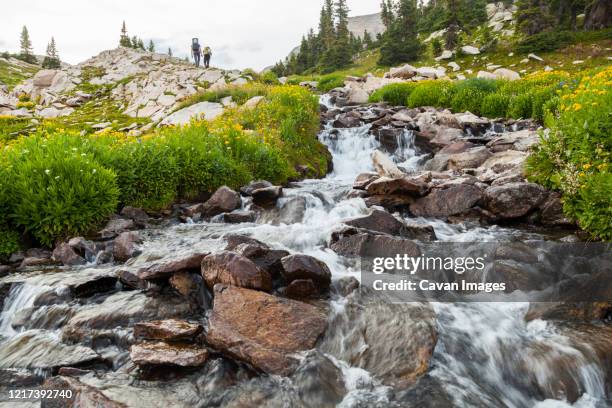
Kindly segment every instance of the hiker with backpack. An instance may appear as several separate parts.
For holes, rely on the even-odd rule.
[[[200,46],[198,38],[193,38],[192,41],[192,55],[194,59],[195,66],[199,68],[201,56],[201,46]]]
[[[208,46],[207,45],[204,49],[203,53],[204,57],[204,64],[205,68],[209,68],[212,51],[210,47]]]

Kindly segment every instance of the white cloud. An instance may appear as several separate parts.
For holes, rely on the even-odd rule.
[[[26,25],[29,29],[35,53],[42,55],[51,36],[55,37],[62,59],[70,63],[78,63],[106,49],[114,48],[118,43],[122,20],[126,21],[129,35],[139,35],[146,43],[153,38],[159,52],[166,52],[170,46],[175,56],[188,56],[191,37],[197,37],[213,49],[213,64],[226,68],[263,68],[285,57],[310,27],[317,27],[322,0],[266,0],[262,1],[244,0],[185,0],[181,1],[159,0],[137,1],[114,0],[82,1],[56,0],[22,0],[4,4],[0,16],[0,33],[2,50],[18,51],[21,26]],[[380,0],[349,0],[352,16],[378,12]]]

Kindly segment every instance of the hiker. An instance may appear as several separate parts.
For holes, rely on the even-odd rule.
[[[208,46],[207,45],[204,49],[203,53],[204,57],[204,62],[205,68],[209,68],[212,51],[210,47]]]
[[[193,38],[192,40],[192,44],[191,49],[192,47],[192,53],[196,67],[199,67],[200,63],[201,55],[201,46],[200,46],[198,38]]]

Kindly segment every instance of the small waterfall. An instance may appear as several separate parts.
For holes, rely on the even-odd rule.
[[[4,302],[4,307],[0,315],[0,338],[9,338],[17,334],[11,325],[13,317],[20,311],[29,308],[33,306],[37,296],[44,292],[52,289],[51,287],[34,285],[26,282],[21,284],[13,284],[7,297]]]

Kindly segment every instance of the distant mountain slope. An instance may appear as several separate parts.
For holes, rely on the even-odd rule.
[[[348,27],[351,33],[359,37],[363,36],[365,30],[367,30],[373,37],[384,32],[385,27],[382,21],[380,12],[375,14],[363,15],[361,16],[349,17],[349,22]]]

